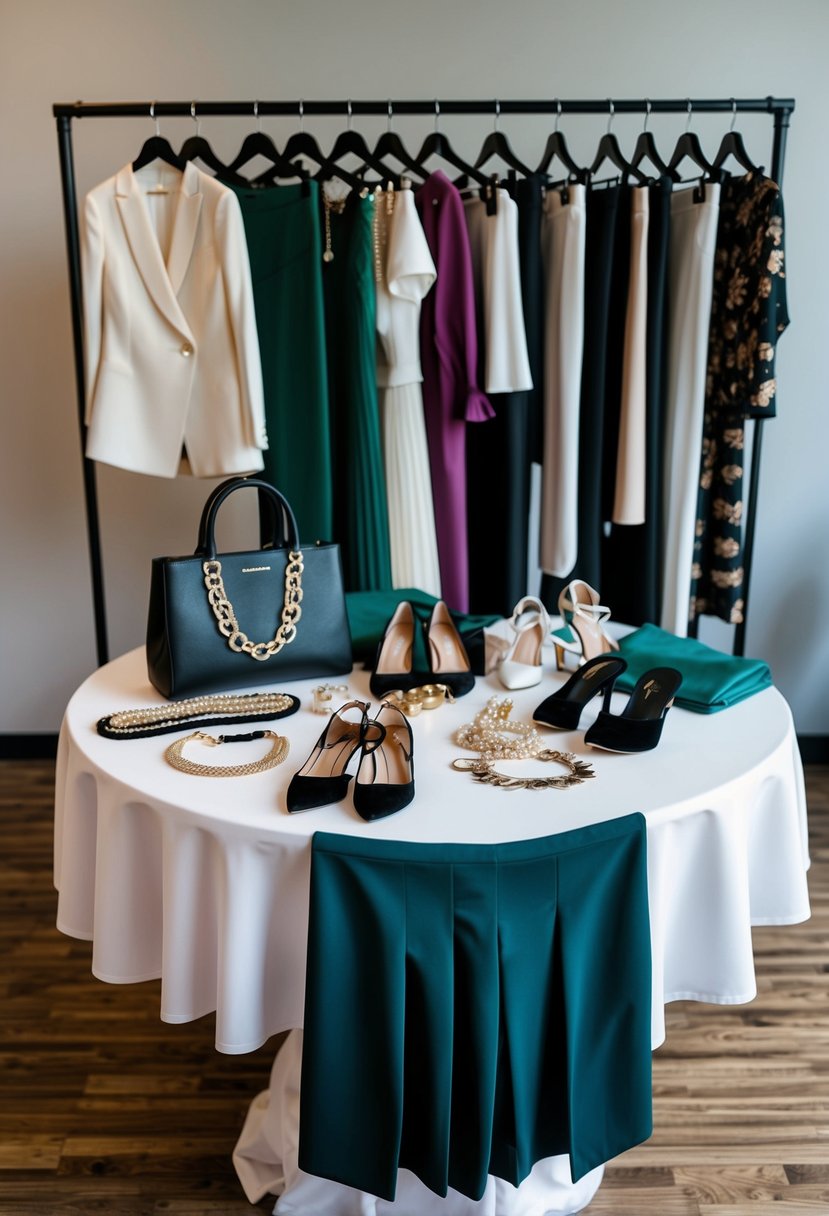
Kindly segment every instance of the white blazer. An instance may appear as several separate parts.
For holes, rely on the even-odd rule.
[[[189,163],[182,173],[158,160],[134,173],[130,164],[86,195],[82,248],[85,328],[87,457],[141,473],[172,477],[178,473],[184,444],[190,469],[195,476],[210,477],[259,471],[264,467],[260,450],[267,447],[263,387],[248,254],[239,204],[233,192]],[[161,182],[169,193],[152,193],[152,186]]]

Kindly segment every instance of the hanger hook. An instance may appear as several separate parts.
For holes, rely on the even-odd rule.
[[[562,104],[559,98],[556,98],[556,117],[554,130],[557,134],[559,129],[559,124],[562,113]]]
[[[691,99],[689,98],[685,100],[687,100],[687,117],[685,130],[686,134],[690,129],[691,124],[693,111]]]
[[[436,133],[439,131],[440,107],[437,97],[434,101],[434,108],[435,114],[434,125],[434,129]]]
[[[387,131],[391,134],[393,121],[393,108],[391,99],[387,99]]]
[[[352,128],[353,115],[351,99],[349,98],[347,101],[347,128],[350,132]]]
[[[300,133],[304,133],[304,100],[300,98],[298,108]]]
[[[652,110],[652,105],[649,99],[645,98],[646,113],[643,127],[643,131],[647,133],[649,120]]]
[[[253,107],[254,116],[257,122],[257,130],[261,133],[261,119],[259,113],[259,101],[255,99]]]
[[[493,129],[496,133],[498,131],[501,109],[499,100],[495,98],[495,107],[494,124]]]
[[[609,114],[607,128],[607,134],[610,134],[612,124],[615,114],[615,108],[613,100],[608,98]]]
[[[158,102],[154,101],[150,103],[150,118],[155,124],[155,132],[156,136],[160,136],[161,133],[160,128],[160,122],[155,112],[155,108]]]
[[[196,112],[196,100],[191,101],[190,111],[192,119],[196,125],[196,135],[199,136],[201,128],[201,121]]]
[[[732,116],[730,126],[730,131],[734,131],[736,120],[737,108],[736,103],[736,99],[732,97],[731,99],[732,112]]]

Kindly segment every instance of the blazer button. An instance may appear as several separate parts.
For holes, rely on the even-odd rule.
[[[193,346],[188,342],[186,342],[181,346],[180,351],[181,355],[186,358],[191,356],[193,353]]]

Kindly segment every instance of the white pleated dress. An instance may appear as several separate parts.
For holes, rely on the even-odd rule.
[[[378,195],[376,284],[377,290],[377,381],[379,391],[387,492],[393,586],[417,588],[440,598],[441,588],[430,470],[422,397],[419,329],[421,302],[436,280],[436,272],[411,190],[405,187],[393,195],[393,207],[387,212],[387,197]]]

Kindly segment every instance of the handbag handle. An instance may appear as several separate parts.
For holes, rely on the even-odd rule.
[[[206,501],[200,521],[198,543],[194,554],[212,559],[216,558],[215,523],[219,508],[234,491],[246,487],[253,487],[260,491],[260,499],[266,495],[272,505],[273,538],[272,547],[282,547],[283,535],[278,523],[287,519],[287,527],[284,539],[288,548],[298,552],[301,548],[295,516],[285,497],[272,485],[261,478],[251,477],[246,478],[230,478],[215,488]]]

